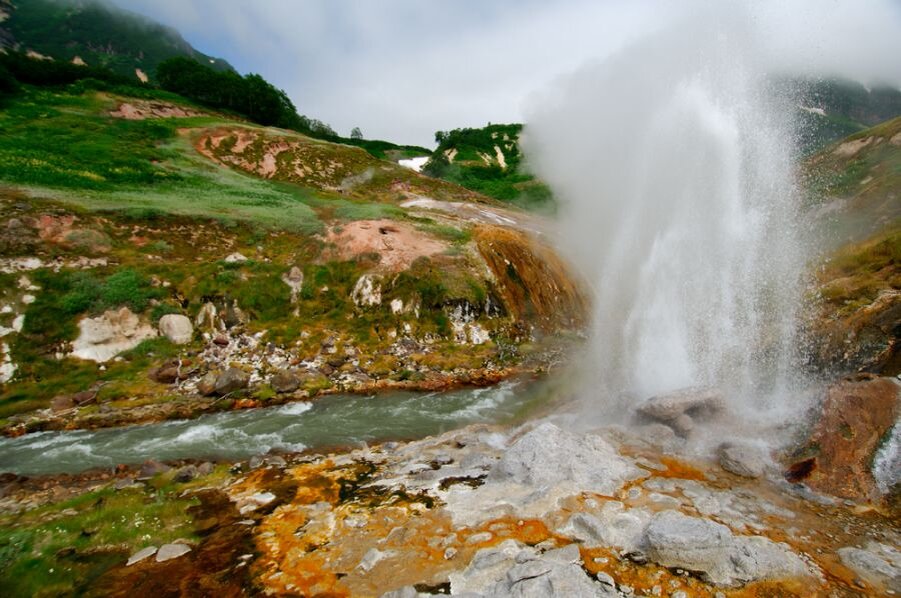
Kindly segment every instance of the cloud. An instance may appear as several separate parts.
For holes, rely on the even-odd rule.
[[[301,112],[329,123],[345,134],[356,125],[368,136],[424,145],[432,144],[434,130],[523,120],[523,100],[537,90],[548,87],[557,75],[574,70],[589,60],[603,58],[629,42],[655,30],[674,14],[705,10],[697,3],[676,3],[659,0],[568,0],[552,3],[529,0],[418,2],[411,0],[269,0],[260,3],[241,0],[113,0],[118,4],[178,28],[199,50],[226,58],[242,72],[258,72],[288,92]],[[870,76],[896,68],[901,49],[898,8],[889,1],[864,2],[797,0],[793,2],[764,1],[756,14],[767,22],[772,36],[772,52],[790,66],[806,66],[840,50],[840,69]],[[787,50],[798,51],[797,37],[810,37],[803,52],[790,56]]]

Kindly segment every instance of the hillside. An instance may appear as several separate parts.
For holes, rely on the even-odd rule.
[[[114,7],[100,0],[0,0],[0,46],[19,51],[35,53],[56,60],[107,68],[119,74],[134,78],[153,78],[157,66],[167,59],[180,56],[190,58],[221,71],[234,70],[226,61],[201,53],[184,40],[178,32],[131,12]]]
[[[800,142],[803,153],[810,154],[820,150],[838,140],[901,115],[901,89],[884,85],[868,88],[858,82],[840,79],[791,79],[783,83],[799,96],[797,116],[799,122]]]
[[[74,84],[65,92],[26,87],[0,112],[0,275],[2,279],[0,416],[8,432],[73,426],[104,426],[242,406],[273,404],[340,390],[369,391],[380,388],[440,388],[465,383],[489,384],[517,371],[541,366],[564,337],[545,336],[580,327],[587,302],[554,252],[525,231],[541,229],[541,222],[478,194],[376,158],[361,149],[231,119],[162,92],[144,91],[144,97],[127,97]]]
[[[467,128],[436,132],[437,147],[423,169],[426,174],[452,182],[502,201],[532,210],[554,213],[553,199],[549,188],[526,171],[519,145],[519,136],[522,130],[522,124],[490,124],[482,128]]]
[[[808,213],[821,245],[826,248],[825,260],[814,274],[808,325],[811,331],[812,356],[817,365],[827,371],[865,371],[894,375],[901,372],[901,326],[901,215],[901,116],[858,133],[828,147],[808,160],[805,165],[808,190]]]

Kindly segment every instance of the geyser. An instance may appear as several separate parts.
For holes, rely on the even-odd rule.
[[[791,98],[776,93],[768,83],[761,42],[750,17],[731,4],[710,4],[708,8],[558,82],[553,91],[536,100],[527,122],[525,149],[537,174],[550,184],[562,203],[563,240],[594,285],[595,315],[590,354],[593,388],[602,388],[603,400],[592,399],[592,407],[608,415],[629,413],[632,402],[658,393],[695,385],[716,385],[728,393],[731,411],[782,417],[791,406],[784,387],[794,376],[795,318],[800,299],[803,254],[797,222]]]

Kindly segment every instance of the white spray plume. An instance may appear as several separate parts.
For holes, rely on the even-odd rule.
[[[561,203],[564,242],[594,285],[596,311],[590,357],[594,373],[592,407],[606,416],[628,415],[633,400],[693,385],[716,385],[727,391],[732,412],[779,419],[796,408],[786,386],[794,377],[795,317],[799,305],[804,254],[796,213],[795,162],[789,99],[769,92],[770,54],[754,14],[736,3],[700,3],[683,18],[601,62],[589,65],[563,80],[533,105],[523,143],[536,173],[550,184]]]

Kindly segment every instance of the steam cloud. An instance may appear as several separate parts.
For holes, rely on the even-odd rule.
[[[848,71],[852,44],[827,26],[834,21],[818,12],[801,21],[794,2],[791,23],[771,2],[752,7],[737,3],[701,2],[635,44],[606,59],[586,65],[537,98],[527,116],[525,151],[538,175],[550,184],[562,202],[563,241],[594,285],[596,309],[590,359],[594,373],[592,407],[606,415],[628,414],[634,400],[692,385],[714,385],[726,390],[732,412],[761,421],[779,421],[799,411],[800,369],[797,365],[796,313],[800,305],[807,243],[799,223],[792,114],[797,99],[772,89],[773,73],[818,74]],[[859,72],[864,77],[885,70],[891,59],[881,58]],[[824,27],[815,34],[788,35],[789,31],[806,31],[812,24]],[[816,42],[826,33],[833,48],[826,52]],[[850,4],[829,4],[841,14]]]

